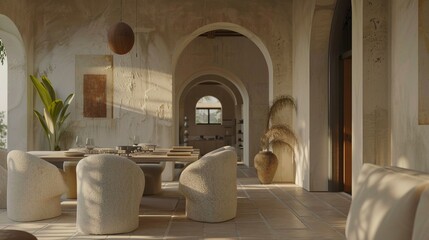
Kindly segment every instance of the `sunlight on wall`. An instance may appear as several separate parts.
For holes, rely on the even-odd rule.
[[[398,158],[396,166],[404,168],[411,168],[410,164],[410,160],[405,156],[402,156]]]

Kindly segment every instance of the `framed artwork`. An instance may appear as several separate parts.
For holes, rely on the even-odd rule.
[[[113,119],[113,55],[76,55],[76,74],[75,89],[76,95],[75,97],[77,118]]]

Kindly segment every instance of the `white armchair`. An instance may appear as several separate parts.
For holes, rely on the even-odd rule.
[[[0,209],[5,209],[7,205],[7,154],[8,154],[7,150],[3,149],[0,149]]]
[[[76,223],[78,231],[87,234],[112,234],[129,232],[134,230],[138,227],[139,221],[139,209],[145,183],[143,171],[132,161],[126,158],[118,156],[101,154],[83,158],[78,164],[76,169],[77,175],[77,212]]]
[[[236,168],[237,160],[236,151],[229,149],[207,154],[197,161],[191,164],[184,169],[179,180],[179,189],[186,198],[186,211],[187,217],[193,220],[204,222],[220,222],[230,220],[236,216],[237,204]]]
[[[62,177],[58,168],[48,162],[41,159],[35,156],[19,150],[14,150],[8,153],[7,162],[8,169],[7,190],[7,214],[9,218],[15,221],[33,221],[51,218],[61,215],[60,197],[67,190]]]

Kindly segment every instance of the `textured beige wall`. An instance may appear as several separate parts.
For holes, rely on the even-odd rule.
[[[390,165],[390,83],[390,68],[389,49],[390,45],[389,40],[389,19],[390,5],[388,0],[380,0],[382,1],[364,2],[363,7],[363,17],[365,20],[363,23],[363,85],[363,118],[364,123],[363,134],[363,162],[374,163],[378,165]]]
[[[374,2],[358,1],[352,1],[352,40],[352,134],[352,183],[355,183],[362,164],[367,162],[382,165],[390,165],[391,159],[391,147],[390,94],[391,83],[390,78],[390,44],[389,33],[390,5],[388,0]]]
[[[422,34],[422,30],[427,32],[429,29],[424,29],[418,30],[418,26],[419,14],[428,15],[429,10],[427,1],[422,1],[420,5],[418,0],[410,0],[404,1],[396,0],[392,2],[392,165],[429,172],[429,129],[427,125],[418,125],[418,91],[419,69],[419,57],[428,53],[419,50],[419,45],[421,40],[419,34]],[[418,8],[419,6],[423,7],[421,12]],[[420,77],[428,77],[424,75]]]
[[[297,111],[294,122],[297,137],[299,143],[295,151],[296,173],[296,184],[303,187],[308,190],[310,187],[310,161],[309,157],[310,143],[310,86],[310,40],[313,15],[315,7],[315,0],[311,1],[305,1],[295,0],[293,6],[293,10],[294,14],[293,19],[293,89],[293,95],[296,99],[297,103]]]
[[[419,124],[429,125],[429,94],[427,94],[429,91],[429,14],[427,14],[429,11],[429,1],[425,0],[419,0],[418,11],[418,36],[419,66],[418,75],[419,73],[418,98],[419,110],[418,114],[419,120]]]
[[[293,67],[293,85],[294,95],[297,99],[298,110],[296,115],[295,126],[299,141],[299,144],[296,149],[296,183],[308,190],[317,191],[325,191],[328,189],[329,169],[331,159],[329,157],[328,112],[328,73],[329,59],[328,55],[330,30],[332,18],[335,7],[335,1],[294,1],[293,42],[294,42]]]
[[[310,48],[310,139],[310,190],[315,191],[328,191],[329,168],[331,159],[329,157],[329,133],[328,128],[329,124],[328,119],[329,112],[328,105],[329,67],[329,43],[331,24],[335,8],[335,0],[329,1],[316,1],[311,33]]]
[[[281,93],[291,93],[292,80],[291,63],[291,11],[292,1],[279,0],[265,1],[251,0],[246,2],[217,0],[209,1],[190,0],[182,1],[124,1],[121,9],[121,1],[107,0],[45,1],[39,0],[26,4],[29,1],[20,0],[16,1],[1,1],[0,14],[7,12],[18,26],[23,37],[25,45],[30,48],[27,53],[34,51],[29,60],[38,74],[48,74],[61,97],[65,97],[71,92],[75,92],[75,56],[84,54],[97,55],[113,54],[107,46],[107,31],[110,25],[118,21],[121,17],[137,31],[135,46],[129,54],[123,56],[113,55],[113,68],[115,94],[113,119],[105,120],[95,119],[77,120],[80,113],[72,112],[70,124],[65,140],[62,144],[66,148],[72,146],[74,135],[94,137],[97,145],[110,146],[129,143],[130,135],[140,135],[141,141],[152,142],[165,146],[178,143],[174,130],[177,124],[173,117],[174,107],[173,101],[175,88],[174,71],[175,65],[185,41],[194,31],[210,24],[225,23],[234,24],[245,30],[252,39],[257,39],[268,65],[268,80],[265,75],[263,81],[269,83],[268,94],[269,98]],[[32,148],[38,149],[46,148],[39,125],[34,124],[35,129]],[[250,149],[252,158],[257,149],[254,143]],[[252,110],[258,112],[262,111],[262,106]],[[27,11],[34,11],[34,15],[26,15]],[[30,19],[22,23],[22,17]],[[260,88],[259,84],[250,87]]]

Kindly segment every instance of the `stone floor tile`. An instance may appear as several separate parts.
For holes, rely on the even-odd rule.
[[[198,222],[188,219],[185,212],[186,200],[178,190],[178,182],[166,182],[162,184],[163,190],[162,195],[153,197],[152,202],[148,202],[155,207],[149,207],[144,204],[140,207],[139,226],[135,231],[129,233],[112,235],[85,235],[76,233],[76,200],[65,199],[62,203],[62,214],[58,217],[41,221],[21,223],[13,221],[7,218],[6,210],[0,210],[0,229],[18,229],[33,233],[40,239],[187,239],[208,239],[212,240],[221,239],[282,239],[345,239],[344,232],[347,216],[351,201],[350,196],[344,193],[316,192],[309,192],[293,184],[277,183],[262,185],[256,177],[255,169],[239,166],[237,186],[238,191],[237,208],[237,216],[231,220],[219,223],[206,223]],[[164,197],[167,199],[156,200],[157,197]]]

